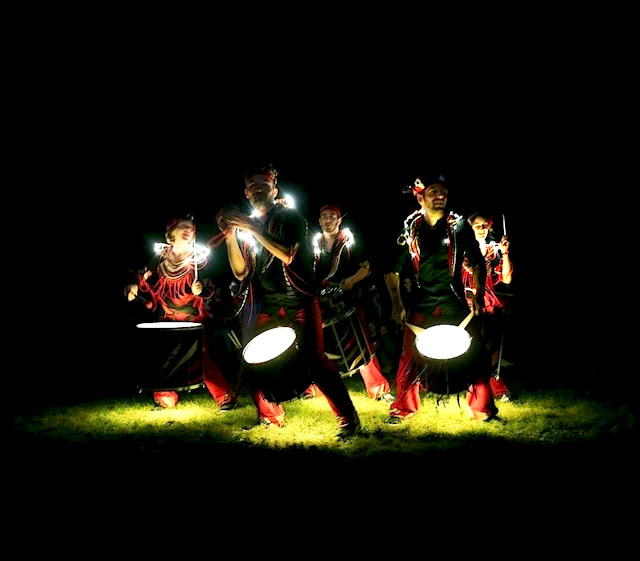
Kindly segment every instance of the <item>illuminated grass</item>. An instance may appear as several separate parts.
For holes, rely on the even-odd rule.
[[[586,442],[633,429],[634,419],[629,407],[609,405],[580,398],[570,392],[553,392],[521,396],[517,402],[499,404],[500,416],[505,422],[482,423],[470,420],[462,398],[459,406],[454,398],[439,406],[433,396],[423,396],[421,409],[415,416],[399,425],[386,424],[389,404],[366,398],[360,381],[352,379],[346,381],[362,423],[362,434],[345,443],[335,441],[337,422],[324,397],[309,400],[295,400],[284,404],[288,421],[284,428],[264,428],[256,424],[256,410],[249,396],[242,393],[239,407],[232,412],[221,413],[205,390],[182,396],[178,408],[154,412],[149,397],[140,395],[121,400],[107,400],[64,408],[52,408],[27,418],[17,418],[14,426],[16,430],[50,440],[80,443],[118,442],[139,443],[139,450],[159,449],[173,442],[205,446],[231,444],[269,449],[321,449],[349,456],[375,455],[390,452],[418,453],[426,450],[456,448],[480,439],[492,439],[503,443],[538,444],[558,444],[580,441]]]

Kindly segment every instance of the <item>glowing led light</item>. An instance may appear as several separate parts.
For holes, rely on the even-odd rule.
[[[199,328],[202,324],[198,322],[190,322],[170,321],[165,322],[155,322],[141,323],[136,325],[137,328],[146,329],[173,329],[194,328]]]
[[[459,356],[465,353],[469,348],[471,344],[471,336],[461,327],[454,325],[437,325],[424,330],[416,339],[416,347],[419,352],[427,357],[435,359],[451,359]]]
[[[158,242],[154,244],[154,253],[159,254],[161,254],[165,248],[169,247],[169,244]]]
[[[201,261],[202,260],[207,256],[208,256],[210,252],[209,248],[203,245],[197,244],[195,244],[195,256],[197,261]]]
[[[284,198],[285,202],[285,206],[292,209],[295,208],[295,199],[290,195],[285,195]]]
[[[353,234],[350,230],[349,228],[343,228],[342,231],[344,234],[346,238],[346,244],[348,248],[349,248],[355,245],[355,239]]]
[[[245,230],[237,230],[237,235],[238,239],[242,241],[247,243],[250,247],[254,249],[257,247],[256,240],[251,231]]]
[[[322,233],[318,233],[313,237],[312,244],[313,242],[313,247],[314,255],[318,256],[321,254],[320,241],[321,237],[322,239]]]
[[[280,355],[291,347],[296,339],[295,331],[289,327],[276,327],[256,336],[248,343],[243,352],[243,358],[249,364],[258,364],[266,362]]]

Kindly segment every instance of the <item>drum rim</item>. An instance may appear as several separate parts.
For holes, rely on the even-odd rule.
[[[160,321],[158,322],[143,322],[136,324],[136,328],[144,330],[146,329],[162,331],[163,330],[173,330],[177,331],[202,329],[203,323],[199,322],[177,321]]]
[[[415,338],[414,344],[416,349],[423,356],[430,360],[443,361],[456,359],[462,356],[470,350],[473,339],[473,336],[464,329],[456,325],[448,324],[437,324],[426,328],[424,332]],[[418,347],[419,342],[430,329],[437,328],[441,328],[444,327],[455,333],[463,333],[466,335],[468,344],[467,348],[461,353],[447,358],[435,357],[424,354]]]
[[[281,356],[292,349],[296,344],[298,336],[294,328],[290,326],[281,325],[279,326],[275,326],[254,335],[248,343],[244,347],[241,354],[244,362],[248,365],[254,367],[267,364]],[[246,352],[250,345],[259,337],[276,329],[285,329],[292,332],[294,336],[291,343],[277,355],[265,361],[259,362],[250,362],[246,360]]]

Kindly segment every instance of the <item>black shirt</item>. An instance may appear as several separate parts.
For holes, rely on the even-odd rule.
[[[284,263],[268,251],[260,244],[256,242],[256,265],[252,281],[255,291],[256,298],[266,305],[272,305],[292,309],[298,309],[304,305],[305,297],[311,295],[311,289],[312,255],[308,238],[306,219],[296,211],[276,205],[267,215],[264,226],[271,236],[285,246],[298,246],[296,254],[291,264],[285,267]]]

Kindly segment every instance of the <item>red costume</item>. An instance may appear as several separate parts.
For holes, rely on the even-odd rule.
[[[485,285],[484,311],[486,315],[483,319],[483,331],[482,335],[486,342],[489,352],[494,351],[503,328],[502,322],[505,311],[505,303],[495,294],[495,286],[505,280],[502,273],[503,265],[503,257],[498,243],[489,241],[486,245],[485,259],[487,274]],[[494,397],[507,399],[511,392],[500,375],[494,374],[490,380],[491,387]],[[470,308],[472,310],[472,295],[475,291],[473,276],[469,267],[465,262],[462,273],[464,288]]]
[[[460,216],[454,213],[447,214],[432,227],[427,222],[422,211],[417,211],[406,219],[404,231],[398,243],[406,248],[394,271],[399,274],[407,265],[412,267],[415,274],[417,289],[413,314],[408,320],[411,324],[424,328],[441,323],[458,325],[468,313],[463,291],[461,270],[464,257],[469,259],[470,264],[481,266],[484,262],[477,243],[470,228]],[[433,380],[431,374],[443,368],[419,354],[415,347],[415,334],[405,326],[404,342],[396,377],[398,396],[390,408],[391,417],[403,418],[417,413],[420,403],[420,388],[432,391]],[[497,413],[489,383],[490,365],[478,337],[473,336],[471,349],[459,359],[445,362],[451,376],[462,380],[462,388],[468,385],[467,400],[474,417],[485,419],[495,417]],[[466,329],[474,335],[474,320]]]
[[[217,365],[209,355],[206,333],[206,323],[211,317],[206,305],[206,300],[212,295],[206,279],[202,279],[204,286],[203,293],[197,296],[193,294],[191,287],[196,279],[196,265],[193,254],[178,263],[170,259],[172,246],[167,243],[161,250],[154,276],[150,270],[140,276],[140,290],[150,295],[152,300],[146,306],[155,310],[160,306],[158,319],[162,321],[177,321],[200,322],[205,324],[202,339],[202,359],[191,366],[194,370],[202,369],[205,385],[219,406],[235,402],[233,391]],[[177,391],[154,391],[154,399],[161,407],[174,407],[179,399]],[[197,252],[195,258],[199,272],[207,266],[206,256]]]

